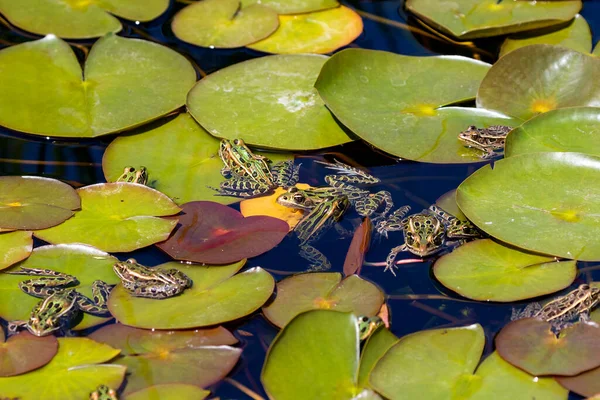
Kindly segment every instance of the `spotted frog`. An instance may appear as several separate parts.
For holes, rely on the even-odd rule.
[[[143,185],[146,185],[148,181],[148,175],[147,171],[145,167],[141,166],[139,170],[131,166],[126,166],[123,173],[117,180],[117,182],[122,182],[135,183]]]
[[[131,258],[123,262],[118,262],[114,264],[113,269],[116,274],[121,280],[123,287],[134,296],[158,299],[163,299],[175,296],[181,293],[186,289],[192,286],[193,282],[188,276],[176,269],[149,268],[139,264],[135,259]]]
[[[359,316],[357,319],[358,323],[359,335],[360,340],[363,341],[370,337],[380,326],[384,324],[383,320],[378,316],[369,317],[365,316]]]
[[[115,390],[105,385],[100,385],[96,390],[90,393],[89,400],[118,400],[118,398]]]
[[[24,327],[32,334],[38,336],[45,336],[62,329],[67,329],[79,311],[99,316],[110,316],[106,303],[109,294],[112,287],[104,282],[99,280],[92,282],[93,301],[69,287],[79,283],[77,279],[73,276],[56,271],[46,269],[22,268],[20,270],[12,271],[6,273],[16,275],[32,275],[37,277],[18,283],[21,290],[29,295],[44,299],[35,305],[27,321],[13,321],[9,323],[9,331],[14,332],[20,327]]]
[[[511,126],[495,125],[487,128],[478,128],[475,126],[469,126],[468,129],[462,132],[458,135],[458,139],[467,147],[474,148],[483,152],[480,158],[487,159],[502,154],[504,148],[506,136],[512,130]]]

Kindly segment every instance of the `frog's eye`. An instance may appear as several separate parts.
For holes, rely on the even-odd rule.
[[[288,193],[294,193],[298,192],[299,189],[295,187],[290,188],[288,189]]]
[[[234,139],[233,142],[235,145],[239,145],[240,144],[240,140],[238,139]]]
[[[302,202],[304,201],[304,196],[300,194],[297,194],[293,196],[293,198],[295,201]]]

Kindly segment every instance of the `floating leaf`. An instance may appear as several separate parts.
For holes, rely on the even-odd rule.
[[[466,216],[462,212],[459,208],[456,201],[456,188],[444,194],[437,199],[435,203],[436,205],[460,220],[463,221],[467,220]]]
[[[457,138],[459,133],[471,125],[483,126],[498,125],[518,126],[518,121],[497,113],[472,108],[440,107],[474,98],[481,81],[489,69],[489,64],[461,57],[413,57],[372,50],[348,49],[335,54],[324,65],[315,86],[329,108],[342,123],[367,142],[393,155],[413,160],[441,163],[457,163],[481,161],[481,152],[464,146]]]
[[[370,387],[368,380],[371,373],[375,365],[381,358],[393,345],[397,343],[399,339],[386,328],[379,328],[368,338],[361,355],[358,382],[360,387]]]
[[[108,361],[119,354],[119,350],[86,338],[58,338],[59,350],[55,357],[48,364],[41,368],[26,374],[13,377],[0,378],[0,392],[5,397],[11,398],[15,397],[21,400],[37,400],[42,398],[46,400],[80,400],[85,398],[101,384],[114,388],[118,388],[123,380],[126,368],[119,365],[110,364],[94,365]]]
[[[164,219],[158,217],[172,215],[177,213],[181,210],[165,195],[144,185],[129,183],[107,183],[87,186],[77,190],[82,202],[82,209],[72,218],[59,226],[35,232],[36,237],[51,243],[83,243],[91,245],[105,251],[116,252],[123,252],[132,251],[165,240],[176,225],[178,219]]]
[[[294,14],[307,13],[332,8],[339,6],[338,0],[262,0],[241,0],[242,7],[247,7],[253,4],[261,4],[274,10],[279,14]]]
[[[584,397],[593,396],[600,393],[600,368],[596,368],[575,376],[559,376],[555,377],[556,381],[563,387]]]
[[[4,269],[28,257],[32,253],[33,245],[32,232],[26,231],[18,231],[14,232],[0,233],[0,270]]]
[[[558,338],[551,329],[551,325],[547,322],[533,318],[523,318],[510,323],[503,328],[495,339],[496,348],[501,357],[515,366],[535,376],[548,375],[565,375],[572,376],[591,369],[600,366],[600,360],[597,356],[600,346],[600,328],[596,324],[578,323],[562,329]]]
[[[495,238],[527,250],[583,261],[600,260],[600,244],[596,239],[600,233],[600,189],[595,178],[600,171],[600,158],[576,153],[535,153],[515,156],[495,162],[493,169],[488,165],[475,172],[460,185],[457,192],[458,204],[467,217],[481,229]]]
[[[275,54],[314,53],[323,54],[330,53],[352,42],[362,33],[363,25],[361,17],[353,10],[343,5],[329,10],[293,15],[279,15],[279,27],[273,34],[262,40],[247,46],[252,49]]]
[[[496,0],[462,0],[450,2],[441,2],[434,0],[407,0],[406,8],[423,20],[437,29],[460,39],[469,39],[494,36],[540,28],[558,24],[569,21],[578,13],[582,6],[581,1],[539,1],[535,2],[517,1],[504,1],[500,3]]]
[[[80,208],[80,198],[71,186],[54,179],[30,176],[1,176],[0,181],[0,227],[7,229],[42,229],[54,226],[63,222],[74,214],[73,210]]]
[[[47,364],[54,357],[58,350],[58,342],[55,336],[37,337],[27,332],[22,332],[12,336],[4,343],[0,343],[0,377],[19,375],[39,368]]]
[[[516,49],[530,45],[537,44],[545,44],[558,45],[572,49],[584,53],[591,53],[592,43],[590,28],[586,21],[581,15],[577,14],[573,20],[567,26],[553,27],[538,31],[525,32],[525,33],[508,37],[503,43],[500,52],[500,57]]]
[[[343,268],[344,275],[348,276],[355,273],[359,274],[364,261],[365,255],[368,250],[371,237],[372,224],[370,219],[367,217],[355,231],[348,252],[347,252]]]
[[[171,262],[158,267],[178,269],[193,280],[193,286],[177,296],[161,300],[133,297],[120,285],[113,289],[108,304],[111,312],[122,324],[149,329],[182,329],[215,325],[240,318],[250,314],[262,306],[270,297],[274,288],[274,281],[271,275],[259,267],[250,269],[240,274],[234,275],[243,266],[244,262],[223,266],[203,266],[182,264]]]
[[[162,385],[154,385],[132,393],[127,396],[127,400],[175,400],[188,399],[201,400],[207,398],[211,391],[201,389],[194,385],[182,384],[164,384]]]
[[[152,42],[135,39],[128,39],[113,35],[107,35],[95,43],[85,63],[84,74],[75,55],[67,43],[50,35],[42,39],[13,46],[0,50],[0,73],[11,78],[0,81],[0,124],[12,129],[38,135],[58,137],[93,137],[131,128],[157,118],[184,105],[188,90],[194,85],[196,77],[194,69],[184,57],[170,49]]]
[[[559,46],[540,44],[514,50],[495,63],[481,83],[477,97],[477,106],[504,113],[520,119],[526,120],[538,114],[559,108],[583,106],[600,106],[600,87],[588,83],[600,80],[600,59]],[[521,1],[513,1],[519,3],[528,4]]]
[[[172,236],[158,247],[175,259],[201,263],[220,264],[226,264],[257,256],[270,250],[282,241],[289,231],[287,223],[278,219],[266,216],[256,216],[244,218],[242,214],[231,208],[214,202],[198,201],[184,204],[182,208],[184,214],[179,219],[180,225]]]
[[[512,131],[507,137],[505,147],[505,157],[508,157],[525,153],[548,152],[577,152],[600,156],[600,134],[597,127],[600,122],[600,109],[595,107],[575,107],[553,110],[537,116],[531,119]]]
[[[356,315],[375,316],[384,302],[384,294],[374,285],[354,274],[342,280],[342,274],[323,272],[321,273],[305,273],[288,277],[277,283],[277,298],[267,307],[263,308],[263,314],[271,322],[279,327],[283,327],[297,315],[306,311],[317,309],[332,309],[337,311],[352,312]]]
[[[118,19],[109,14],[135,21],[148,21],[157,17],[165,11],[169,4],[169,0],[130,0],[126,1],[114,0],[108,0],[100,2],[82,1],[67,1],[57,2],[53,1],[23,0],[17,2],[9,0],[0,0],[0,12],[14,25],[24,30],[42,35],[53,34],[64,38],[79,39],[99,37],[107,33],[120,31],[122,27]]]
[[[282,188],[277,188],[272,195],[259,197],[240,201],[240,212],[245,217],[266,215],[272,217],[285,221],[288,225],[291,232],[299,221],[305,216],[304,212],[280,205],[276,200],[281,195],[287,191]],[[309,185],[300,183],[294,186],[300,189],[308,189],[312,187]]]
[[[117,180],[123,173],[125,166],[145,166],[149,175],[148,185],[171,197],[178,205],[196,200],[209,200],[225,204],[237,202],[239,198],[215,195],[215,191],[208,186],[217,187],[225,179],[221,174],[223,163],[218,155],[220,141],[209,134],[191,118],[189,114],[185,113],[158,127],[130,135],[121,135],[110,143],[103,156],[103,170],[107,181],[112,182]],[[292,154],[256,153],[270,158],[274,163],[293,159]]]
[[[48,269],[65,273],[76,277],[79,281],[79,285],[72,287],[77,291],[91,299],[92,295],[91,287],[94,280],[101,280],[109,284],[115,284],[119,281],[112,269],[117,259],[108,254],[89,246],[74,244],[69,245],[53,245],[38,247],[33,251],[30,257],[9,269],[5,272],[17,270],[22,267],[27,268]],[[34,306],[41,300],[26,294],[19,288],[18,283],[31,278],[25,275],[11,275],[0,272],[0,316],[6,320],[27,320]],[[106,321],[108,319],[94,316],[88,314],[84,314],[83,320],[75,328],[80,329],[85,329]]]
[[[327,109],[313,86],[321,68],[327,59],[323,56],[311,55],[282,55],[258,58],[233,65],[216,72],[200,80],[189,93],[187,106],[190,113],[212,135],[229,139],[242,138],[248,144],[268,148],[292,150],[308,150],[324,148],[352,141],[338,125]]]
[[[433,271],[435,276],[443,285],[465,297],[481,301],[489,301],[508,302],[531,298],[555,292],[568,287],[574,280],[577,274],[576,261],[556,262],[553,257],[543,256],[529,253],[505,246],[490,239],[485,239],[471,242],[459,247],[451,253],[443,256],[436,261]]]

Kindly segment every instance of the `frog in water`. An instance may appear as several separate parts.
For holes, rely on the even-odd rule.
[[[458,139],[467,147],[474,148],[484,153],[480,158],[485,159],[491,158],[502,154],[504,149],[505,141],[508,134],[513,128],[508,126],[499,125],[495,125],[487,128],[478,128],[475,126],[469,126],[468,129],[462,132],[458,135]]]
[[[439,252],[446,246],[465,243],[464,241],[481,237],[481,233],[470,221],[462,221],[433,204],[428,209],[404,218],[410,209],[407,205],[400,208],[390,215],[388,219],[379,222],[376,227],[378,233],[387,237],[387,232],[394,231],[402,231],[404,235],[404,243],[392,249],[387,257],[385,271],[390,270],[395,276],[395,261],[398,254],[402,251],[408,251],[420,257],[425,257]]]
[[[6,272],[7,274],[20,275],[32,275],[37,277],[20,282],[19,286],[24,293],[44,299],[35,305],[28,321],[13,321],[9,323],[9,332],[15,332],[20,327],[24,327],[32,334],[38,336],[45,336],[59,330],[68,328],[70,324],[79,311],[105,317],[110,315],[106,303],[109,294],[112,287],[104,282],[99,280],[92,282],[93,301],[69,287],[79,283],[77,279],[73,276],[56,271],[46,269],[23,268],[19,270]]]
[[[336,160],[334,164],[317,161],[318,163],[326,165],[326,168],[337,171],[339,173],[325,176],[325,181],[329,186],[305,189],[299,189],[295,187],[289,188],[287,192],[281,195],[277,199],[278,203],[287,207],[305,210],[310,210],[325,199],[334,196],[345,195],[360,216],[365,217],[373,215],[384,204],[384,210],[374,220],[385,217],[394,206],[391,194],[387,191],[381,191],[373,193],[355,186],[352,184],[371,184],[380,183],[379,179],[359,169],[340,162]]]
[[[115,390],[105,385],[100,385],[96,390],[90,393],[89,400],[118,400],[118,398]]]
[[[380,326],[384,324],[383,320],[378,316],[369,317],[365,316],[358,316],[357,319],[359,331],[359,337],[360,341],[363,341],[370,337]]]
[[[218,195],[248,198],[267,194],[278,187],[288,187],[293,186],[298,182],[299,165],[295,166],[293,161],[280,162],[270,166],[271,161],[264,156],[256,155],[247,147],[242,139],[236,139],[232,140],[222,139],[220,144],[219,155],[224,164],[221,173],[226,180],[220,184],[220,189],[212,188],[217,191]]]
[[[145,167],[141,166],[139,170],[131,166],[126,166],[123,173],[115,182],[120,182],[137,183],[142,185],[146,185],[148,181],[148,175],[147,171]]]
[[[113,269],[116,274],[121,280],[123,287],[134,296],[156,299],[163,299],[175,296],[181,293],[186,289],[192,286],[193,282],[188,276],[176,269],[149,268],[139,264],[135,259],[131,258],[123,262],[118,262],[114,264]]]

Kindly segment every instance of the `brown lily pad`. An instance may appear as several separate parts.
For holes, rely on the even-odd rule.
[[[556,381],[565,388],[582,396],[593,396],[600,393],[600,367],[582,373],[575,376],[559,376],[555,377]]]
[[[371,237],[372,224],[370,219],[367,217],[356,230],[353,236],[348,252],[347,252],[343,268],[344,275],[348,276],[357,273],[359,273],[364,261],[365,255],[368,250]]]
[[[12,376],[22,374],[44,366],[54,357],[58,350],[58,342],[55,336],[37,337],[25,331],[12,336],[4,343],[0,343],[0,377]],[[0,338],[3,342],[4,334],[0,327]]]

